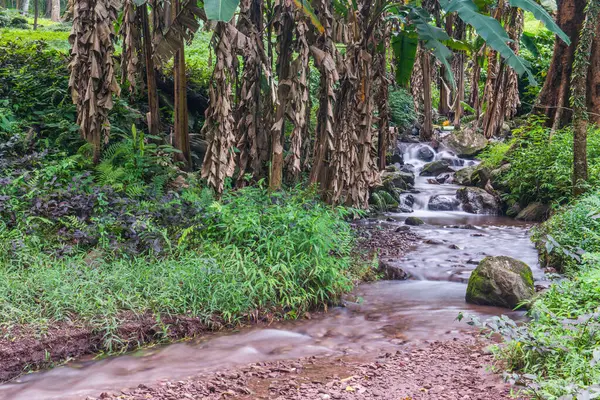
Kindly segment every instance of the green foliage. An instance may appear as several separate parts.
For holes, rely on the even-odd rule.
[[[250,188],[227,193],[219,203],[204,191],[191,188],[183,191],[181,197],[205,210],[198,223],[182,231],[178,242],[172,241],[169,256],[160,258],[152,257],[114,258],[114,245],[99,246],[92,252],[79,252],[58,259],[44,252],[43,238],[22,242],[23,233],[0,222],[0,323],[6,325],[25,323],[37,326],[76,318],[103,330],[125,310],[137,313],[175,314],[199,317],[208,323],[217,320],[230,323],[273,311],[282,318],[295,317],[312,308],[336,302],[340,294],[350,289],[352,282],[350,253],[354,239],[349,225],[342,220],[346,213],[343,209],[333,209],[317,201],[312,194],[300,191],[272,194],[261,188]],[[85,228],[80,219],[63,217],[66,222],[80,229]]]
[[[513,131],[513,138],[510,143],[510,149],[504,152],[506,146],[495,148],[484,154],[484,160],[492,169],[499,166],[498,161],[510,163],[510,169],[503,174],[502,178],[510,189],[504,196],[506,200],[526,205],[532,202],[537,201],[549,204],[564,204],[572,198],[572,163],[573,155],[572,151],[573,135],[572,128],[568,127],[551,135],[550,129],[545,126],[542,120],[532,118],[528,123]],[[593,187],[599,183],[600,175],[600,129],[591,126],[588,135],[589,186]],[[500,158],[501,150],[505,154],[504,159]]]
[[[524,384],[536,398],[551,399],[573,399],[572,395],[583,396],[578,398],[595,398],[587,396],[600,394],[600,334],[600,315],[598,307],[600,303],[600,288],[598,284],[600,274],[597,255],[595,260],[588,262],[588,270],[573,280],[566,280],[553,285],[539,297],[529,312],[532,321],[520,327],[505,317],[493,319],[482,324],[486,328],[501,334],[505,340],[505,344],[496,350],[496,355],[512,373],[506,376],[513,382]],[[592,260],[591,254],[587,259]]]
[[[511,48],[506,44],[511,41],[506,32],[498,21],[489,16],[481,14],[478,7],[470,0],[441,0],[440,3],[443,9],[447,12],[456,12],[463,21],[472,26],[491,48],[497,51],[505,59],[506,63],[520,75],[527,73],[529,80],[533,85],[535,78],[531,72],[527,62],[515,54]]]
[[[218,21],[229,22],[233,16],[239,4],[239,0],[204,0],[204,8],[208,19]]]
[[[581,266],[581,255],[585,253],[591,253],[600,251],[600,192],[596,191],[576,200],[562,209],[546,222],[534,231],[534,239],[544,245],[542,249],[547,257],[549,263],[571,273],[576,273]]]
[[[571,45],[571,41],[567,34],[563,32],[560,28],[556,23],[553,18],[542,6],[531,0],[510,0],[509,2],[512,7],[517,7],[529,12],[533,14],[535,18],[542,22],[546,27],[549,30],[561,38],[567,45]]]
[[[550,64],[552,58],[555,36],[547,30],[543,29],[534,34],[526,32],[521,36],[521,42],[523,45],[520,51],[521,56],[530,63],[530,67],[533,73],[539,81],[545,80]],[[531,85],[526,77],[525,79],[519,79],[519,88],[521,103],[521,113],[527,113],[531,110],[541,89],[540,86]]]
[[[390,87],[389,94],[389,105],[391,117],[391,122],[401,130],[406,128],[413,124],[417,118],[414,108],[414,104],[412,96],[406,89]]]
[[[394,58],[396,63],[395,68],[396,83],[403,87],[408,87],[412,73],[418,46],[418,36],[408,32],[402,31],[392,36],[391,44],[394,54]]]
[[[477,157],[481,159],[484,165],[490,168],[495,168],[499,167],[506,158],[507,154],[511,147],[511,143],[501,142],[496,142],[488,145],[479,156]]]

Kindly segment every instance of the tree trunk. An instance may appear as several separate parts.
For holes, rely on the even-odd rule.
[[[586,89],[590,67],[590,58],[594,36],[599,26],[600,4],[599,0],[590,0],[586,9],[586,16],[580,34],[580,39],[575,53],[574,62],[572,68],[572,88],[571,105],[573,109],[574,128],[573,155],[573,194],[578,195],[584,192],[585,188],[585,183],[588,178],[587,151],[587,130],[589,117],[587,108],[586,95],[588,90]]]
[[[145,61],[147,94],[149,111],[147,115],[147,122],[150,134],[153,136],[158,136],[160,131],[159,106],[156,79],[154,61],[152,55],[152,47],[148,13],[147,7],[147,3],[142,3],[138,8],[142,25],[142,36]],[[177,98],[177,92],[175,89],[175,98]],[[178,87],[176,83],[174,87]]]
[[[277,59],[279,84],[277,89],[278,99],[279,103],[276,108],[275,121],[271,133],[271,167],[269,185],[271,191],[277,190],[281,187],[283,172],[283,136],[285,129],[285,125],[286,113],[288,105],[290,87],[289,83],[283,83],[290,79],[290,64],[292,53],[291,47],[293,38],[293,20],[292,11],[290,6],[282,6],[280,18],[280,24],[278,35],[279,54]]]
[[[34,19],[33,30],[37,30],[38,23],[39,9],[39,0],[34,0]]]
[[[30,2],[29,0],[23,0],[22,5],[22,10],[21,8],[22,14],[27,14],[29,12],[29,8]]]
[[[454,107],[454,125],[457,130],[459,128],[463,110],[462,104],[460,104],[464,101],[465,83],[465,78],[464,63],[465,55],[462,51],[456,55],[458,67],[457,68],[458,72],[456,81],[457,79],[456,97]],[[475,66],[476,69],[479,66]]]
[[[568,108],[569,100],[571,96],[571,77],[575,54],[579,42],[580,32],[585,16],[586,0],[559,0],[558,5],[558,12],[557,23],[560,27],[571,39],[571,45],[567,46],[563,41],[557,38],[555,44],[553,58],[535,108],[536,112],[548,116],[548,125],[557,129],[567,124],[572,116],[572,110]],[[600,114],[598,110],[600,102],[600,28],[596,27],[596,37],[591,43],[591,62],[588,71],[586,101],[591,120],[596,123],[600,123]]]
[[[424,99],[423,110],[424,119],[422,128],[420,132],[420,137],[422,141],[429,141],[432,139],[433,131],[431,85],[431,68],[430,55],[428,51],[424,49],[422,52],[422,61],[423,87],[423,95]]]
[[[46,18],[50,18],[51,16],[52,6],[53,0],[46,0],[45,5],[45,10],[44,15]]]
[[[55,22],[59,22],[60,20],[60,0],[52,0],[51,15],[51,20]]]
[[[173,71],[174,79],[174,126],[173,137],[174,147],[182,153],[176,154],[176,159],[184,163],[184,169],[190,170],[192,166],[188,127],[187,90],[185,63],[184,42],[182,41],[179,45],[176,53],[174,57]],[[180,10],[181,5],[179,0],[172,0],[172,14],[174,20]]]
[[[445,77],[447,73],[445,66],[441,66],[439,73],[439,91],[440,97],[438,110],[440,115],[447,116],[450,114],[450,99],[452,96],[452,92],[451,88],[447,85],[445,81]],[[448,35],[452,37],[453,33],[454,15],[449,13],[446,17],[445,26],[445,30]]]

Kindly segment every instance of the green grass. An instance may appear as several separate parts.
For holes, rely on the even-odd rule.
[[[64,52],[68,52],[70,48],[68,41],[69,32],[37,30],[30,30],[9,28],[0,29],[0,45],[11,43],[24,43],[34,41],[40,41],[42,40],[48,43],[49,48]]]
[[[354,239],[350,226],[343,219],[347,211],[323,205],[307,192],[297,191],[269,194],[262,188],[249,188],[226,194],[222,201],[216,203],[205,196],[195,200],[205,202],[206,218],[202,224],[191,226],[171,241],[169,254],[159,257],[153,254],[114,257],[112,242],[91,250],[79,251],[69,256],[57,257],[49,254],[45,236],[32,234],[23,241],[24,232],[0,222],[0,324],[9,327],[20,323],[43,328],[56,322],[76,320],[108,333],[125,311],[139,314],[152,313],[157,316],[171,314],[197,317],[208,323],[214,319],[233,325],[251,316],[272,313],[279,318],[297,318],[305,311],[337,302],[341,294],[351,289],[359,271],[351,256]],[[181,195],[190,200],[195,195],[189,193]]]

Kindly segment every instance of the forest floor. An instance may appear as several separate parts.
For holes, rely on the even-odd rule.
[[[491,372],[492,356],[485,348],[491,343],[486,339],[474,334],[451,340],[416,343],[409,345],[394,353],[372,354],[349,357],[313,357],[300,360],[260,363],[213,372],[178,381],[162,381],[115,393],[102,393],[97,399],[131,400],[152,399],[224,399],[377,399],[410,400],[426,399],[453,400],[493,400],[523,398],[511,394],[511,387],[503,382],[500,376]]]

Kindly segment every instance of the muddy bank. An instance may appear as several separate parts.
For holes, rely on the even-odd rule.
[[[26,372],[52,367],[67,360],[81,357],[87,355],[107,351],[105,332],[100,332],[86,324],[68,323],[54,323],[51,327],[42,332],[38,329],[23,326],[0,329],[0,382],[8,381]],[[197,318],[170,316],[162,317],[160,325],[152,314],[137,316],[133,314],[128,314],[120,317],[123,322],[114,333],[115,339],[120,342],[116,344],[124,351],[149,343],[171,341],[206,333],[211,329]]]
[[[397,399],[499,400],[515,398],[510,396],[511,387],[501,381],[500,377],[488,371],[493,360],[485,348],[490,342],[476,334],[458,339],[415,344],[394,352],[365,355],[359,357],[314,357],[291,361],[259,363],[237,368],[232,368],[177,381],[162,381],[149,386],[141,385],[137,388],[116,393],[102,393],[97,399],[131,400],[152,399],[220,399],[224,398],[243,399]]]
[[[42,330],[26,326],[15,326],[8,328],[0,328],[0,382],[5,382],[13,379],[26,372],[49,368],[63,363],[68,360],[108,351],[106,333],[84,323],[75,321],[71,322],[50,323],[50,328]],[[119,316],[120,326],[112,333],[115,346],[124,351],[155,343],[165,343],[207,335],[228,329],[230,330],[241,326],[226,326],[216,318],[207,325],[199,319],[186,316],[162,316],[159,321],[153,314],[141,315],[126,313]],[[395,232],[390,228],[377,229],[356,227],[358,239],[357,244],[357,251],[364,255],[370,256],[375,252],[391,252],[400,257],[408,251],[416,237],[409,232]],[[260,325],[267,326],[278,319],[275,314],[263,314],[258,320],[248,318],[241,325]]]

